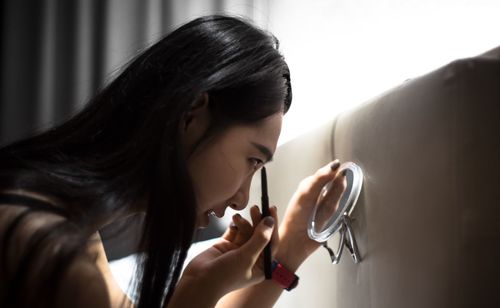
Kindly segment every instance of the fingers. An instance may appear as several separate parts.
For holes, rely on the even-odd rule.
[[[250,214],[252,222],[254,226],[258,225],[262,218],[262,215],[258,206],[254,205],[250,210]],[[278,247],[279,243],[279,239],[278,228],[274,228],[272,236],[271,241],[272,248]],[[270,216],[273,217],[274,221],[275,221],[275,225],[279,225],[278,220],[278,215],[277,208],[276,206],[272,206],[271,208],[270,206]],[[272,249],[273,256],[276,251],[276,249]]]
[[[279,247],[279,237],[278,228],[274,228],[273,231],[271,239],[272,254],[273,256],[274,257],[277,251],[277,249],[275,248]],[[277,226],[279,225],[277,208],[276,206],[272,206],[270,209],[271,216],[273,217],[275,226]]]
[[[225,240],[233,243],[239,246],[243,245],[253,234],[253,226],[245,219],[239,214],[235,214],[232,218],[232,222],[225,232],[222,237]]]
[[[332,162],[326,165],[321,168],[311,177],[310,190],[313,195],[318,195],[323,187],[329,182],[335,178],[338,172],[340,165],[340,161],[337,159]]]
[[[255,232],[262,232],[262,223],[272,224],[267,220],[262,218],[259,206],[255,205],[250,209],[250,213],[252,224],[238,214],[235,214],[232,219],[232,223],[223,236],[223,238],[239,246],[244,246],[247,242],[251,240]],[[274,228],[270,237],[273,256],[276,252],[276,249],[279,245],[279,239],[278,228]],[[276,206],[272,206],[270,209],[270,217],[273,225],[277,225],[278,219],[278,215]],[[267,239],[266,243],[270,241]]]
[[[342,174],[337,174],[335,178],[332,183],[331,187],[325,196],[325,198],[336,198],[339,200],[335,200],[335,203],[339,201],[342,194],[345,190],[347,185],[346,175],[345,172],[340,173]]]
[[[254,205],[250,210],[250,214],[252,222],[252,223],[254,226],[258,225],[262,217],[262,215],[258,206],[256,205]]]
[[[330,188],[326,194],[320,196],[318,202],[319,205],[316,214],[316,223],[318,228],[322,229],[324,224],[330,219],[333,214],[337,209],[339,205],[340,200],[345,189],[347,184],[345,173],[337,174],[330,187]]]
[[[226,230],[222,236],[223,239],[228,241],[233,243],[238,233],[238,229],[236,225],[233,221],[228,228]]]
[[[240,246],[247,242],[251,237],[254,231],[254,229],[252,225],[245,219],[239,214],[235,214],[232,219],[233,223],[236,227],[237,231],[236,237],[232,240],[236,245]]]
[[[241,247],[243,255],[250,257],[253,264],[256,262],[259,256],[264,248],[271,239],[273,232],[275,221],[272,217],[266,217],[260,221],[260,222],[255,228],[252,237]]]

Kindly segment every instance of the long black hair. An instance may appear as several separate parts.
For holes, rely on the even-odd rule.
[[[141,239],[142,257],[138,273],[138,307],[159,307],[170,299],[178,278],[195,230],[196,201],[179,138],[180,121],[201,95],[208,94],[210,112],[213,120],[205,139],[236,123],[253,123],[278,112],[287,113],[292,97],[289,69],[278,49],[278,41],[274,36],[239,18],[216,15],[198,18],[180,27],[137,56],[116,79],[104,88],[78,113],[62,124],[32,137],[11,144],[0,149],[0,190],[17,189],[40,193],[64,205],[64,214],[82,235],[79,241],[72,239],[72,243],[85,243],[90,231],[85,229],[94,214],[103,212],[114,213],[124,212],[138,202],[146,202],[146,216]],[[76,246],[62,257],[66,264],[77,250]],[[65,231],[69,228],[53,228],[47,235]],[[22,292],[22,283],[18,283],[18,290],[10,290],[15,294]]]

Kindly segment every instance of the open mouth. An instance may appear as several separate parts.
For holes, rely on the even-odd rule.
[[[215,211],[213,210],[209,210],[205,212],[204,213],[204,214],[198,223],[198,228],[205,228],[209,225],[210,219],[210,217],[219,217]]]
[[[210,222],[210,218],[222,218],[225,214],[226,207],[217,210],[211,209],[210,209],[204,212],[202,216],[200,218],[198,224],[198,228],[206,228]]]

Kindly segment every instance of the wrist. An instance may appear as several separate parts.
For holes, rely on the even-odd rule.
[[[280,240],[280,242],[275,258],[289,270],[295,272],[305,260],[307,257],[304,253],[304,249],[296,249],[296,246],[301,246],[287,240],[292,237],[288,237],[286,233],[284,233]]]
[[[304,260],[302,258],[295,256],[291,256],[281,249],[281,245],[279,250],[274,258],[278,261],[289,270],[293,272],[296,272]]]
[[[168,307],[215,307],[216,303],[223,296],[215,289],[214,284],[199,277],[193,277],[189,276],[187,277],[182,277],[179,281],[176,287],[173,295]]]
[[[277,261],[273,259],[272,266],[272,279],[285,290],[290,291],[295,288],[298,284],[299,278],[294,272],[287,269],[284,265]]]

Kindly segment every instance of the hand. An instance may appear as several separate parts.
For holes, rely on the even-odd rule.
[[[309,218],[315,206],[319,199],[322,189],[328,182],[332,181],[332,186],[328,193],[320,199],[320,204],[318,210],[327,215],[334,212],[343,193],[346,187],[346,183],[345,176],[337,173],[340,161],[336,160],[318,170],[315,174],[308,177],[301,181],[297,190],[291,198],[279,230],[280,238],[280,244],[277,259],[286,265],[290,270],[295,271],[302,262],[320,246],[320,243],[310,239],[307,234],[307,230]]]
[[[278,238],[277,231],[275,227],[277,220],[277,211],[275,207],[270,209],[272,218],[260,219],[261,213],[255,205],[251,210],[253,225],[243,218],[238,214],[233,216],[233,222],[222,237],[220,241],[194,258],[185,269],[182,280],[203,281],[209,284],[210,291],[216,293],[219,298],[234,290],[252,285],[264,280],[262,251],[270,240],[273,247],[277,246]]]

